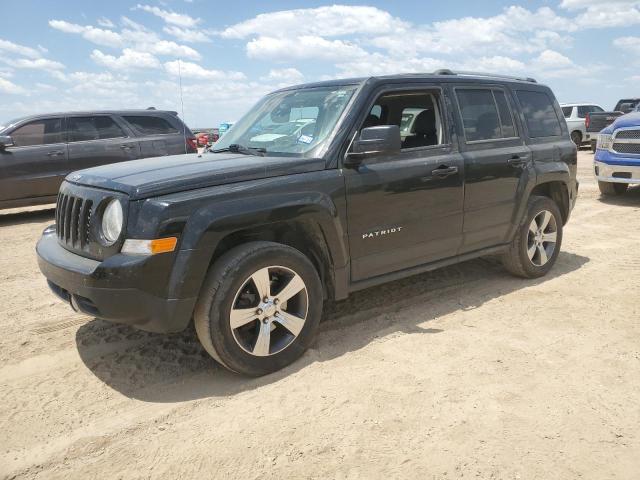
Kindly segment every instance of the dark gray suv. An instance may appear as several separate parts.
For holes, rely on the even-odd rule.
[[[138,110],[61,113],[32,116],[9,122],[8,126],[0,126],[0,209],[56,202],[59,185],[70,172],[95,166],[143,158],[196,152],[196,141],[192,133],[178,117],[176,111]]]

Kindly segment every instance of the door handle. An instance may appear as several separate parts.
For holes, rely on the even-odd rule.
[[[524,166],[527,162],[526,158],[523,158],[517,155],[513,155],[508,161],[509,165],[510,165],[514,167],[519,167]]]
[[[452,166],[441,165],[441,166],[431,172],[432,176],[434,177],[441,178],[445,178],[458,173],[458,167]]]
[[[47,156],[57,156],[62,155],[65,153],[62,151],[52,151],[47,153]]]
[[[124,144],[120,146],[121,149],[126,150],[130,150],[132,147],[129,145]]]

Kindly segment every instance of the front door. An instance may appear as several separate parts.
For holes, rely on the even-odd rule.
[[[72,116],[68,118],[69,144],[69,163],[73,171],[101,165],[125,161],[140,158],[140,149],[137,139],[131,136],[111,117],[107,115],[97,115],[93,116]]]
[[[15,201],[33,198],[53,197],[57,195],[58,189],[65,176],[69,173],[67,158],[67,147],[63,139],[64,118],[47,118],[29,122],[19,126],[9,133],[15,145],[0,151],[0,202]]]
[[[465,164],[465,185],[463,241],[460,253],[466,253],[506,243],[511,229],[518,204],[517,200],[527,183],[530,172],[532,154],[525,141],[513,114],[513,102],[509,92],[498,86],[483,88],[456,87],[455,92],[460,120],[464,130],[459,136],[461,149]]]
[[[463,161],[451,139],[441,91],[435,87],[416,90],[386,91],[379,94],[362,120],[362,127],[381,125],[399,125],[403,141],[403,148],[399,154],[369,157],[357,168],[345,170],[347,194],[348,222],[352,280],[357,281],[431,262],[455,255],[461,241],[463,201]]]

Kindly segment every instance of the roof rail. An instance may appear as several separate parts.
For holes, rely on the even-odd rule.
[[[522,81],[533,83],[537,83],[536,79],[529,77],[522,77],[505,75],[482,72],[460,71],[453,71],[449,69],[440,69],[432,73],[435,75],[450,75],[473,76],[503,79]]]

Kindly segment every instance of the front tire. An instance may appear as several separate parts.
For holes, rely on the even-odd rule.
[[[314,339],[321,316],[323,300],[323,288],[317,272],[307,257],[294,248],[271,242],[251,242],[235,248],[222,256],[209,270],[194,312],[194,323],[199,340],[210,355],[221,364],[232,371],[249,376],[259,376],[274,372],[292,363],[302,355]]]
[[[628,184],[625,183],[609,182],[598,181],[598,186],[600,191],[603,196],[618,196],[624,194],[628,188]]]
[[[561,247],[563,232],[563,227],[561,213],[556,203],[548,197],[532,196],[529,200],[526,215],[507,251],[503,255],[502,259],[504,267],[511,273],[522,278],[538,278],[548,273],[555,263]]]

